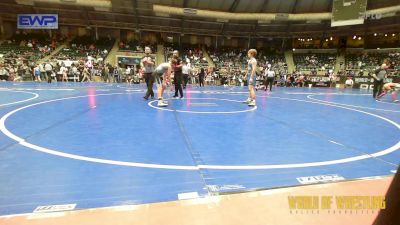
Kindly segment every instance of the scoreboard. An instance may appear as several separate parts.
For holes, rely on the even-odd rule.
[[[361,24],[363,24],[365,19],[367,3],[367,0],[333,0],[332,8],[332,12],[331,27],[342,26]]]

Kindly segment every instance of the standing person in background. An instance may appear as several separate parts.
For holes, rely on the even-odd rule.
[[[71,71],[73,76],[74,82],[78,81],[79,83],[79,76],[78,69],[75,64],[72,64],[72,71]]]
[[[257,61],[255,58],[257,54],[257,51],[254,49],[250,49],[248,52],[248,58],[249,56],[248,64],[247,75],[246,73],[248,87],[249,91],[249,96],[247,100],[244,102],[250,106],[256,106],[256,96],[255,92],[256,80],[256,73]]]
[[[147,100],[148,100],[149,97],[154,98],[153,85],[154,81],[150,80],[153,79],[152,74],[154,72],[156,63],[154,58],[150,56],[151,52],[151,51],[150,47],[146,46],[145,49],[145,55],[141,60],[141,67],[143,70],[143,74],[147,88],[147,91],[144,97],[143,98]]]
[[[92,74],[93,76],[93,68],[94,68],[93,66],[92,57],[88,57],[88,59],[85,63],[85,67],[87,67],[90,74],[90,78]]]
[[[41,82],[41,78],[40,77],[41,73],[40,71],[40,67],[39,65],[35,65],[37,66],[33,69],[35,80],[36,81]]]
[[[107,65],[103,65],[101,69],[101,75],[103,79],[104,82],[107,82],[108,76],[108,69]]]
[[[183,77],[183,89],[186,89],[187,84],[189,80],[189,76],[191,72],[191,71],[190,65],[185,61],[183,61],[182,71]]]
[[[90,79],[90,73],[88,68],[86,67],[85,66],[82,72],[83,77],[81,81],[82,82],[86,81],[84,80],[88,81],[92,81]]]
[[[61,74],[61,78],[60,80],[61,82],[65,81],[68,82],[67,71],[69,70],[66,68],[64,63],[62,63],[60,68],[58,74]]]
[[[61,81],[63,82],[64,81],[68,82],[68,75],[67,77],[68,72],[68,68],[63,65],[62,66],[60,69],[60,71],[62,75]]]
[[[371,74],[372,78],[373,76],[374,81],[373,86],[374,84],[373,91],[373,98],[375,98],[379,95],[381,94],[384,83],[384,79],[386,78],[387,74],[387,70],[390,66],[390,62],[389,59],[385,59],[383,63],[379,68],[375,70],[375,74]]]
[[[272,87],[274,82],[275,74],[275,73],[271,68],[271,64],[268,64],[266,69],[265,70],[264,76],[266,77],[265,83],[265,87],[264,91],[267,91],[268,87],[269,84],[269,91],[272,91]]]
[[[179,57],[179,53],[176,49],[173,53],[173,60],[174,58],[176,62],[173,67],[174,75],[175,93],[173,97],[178,97],[178,91],[180,95],[180,98],[183,98],[182,81],[183,76],[182,75],[182,61]]]
[[[193,70],[190,75],[191,80],[191,84],[194,85],[197,83],[196,80],[196,76],[197,76],[199,72],[197,69],[194,73]]]
[[[114,78],[114,82],[120,83],[121,73],[120,69],[119,68],[117,64],[114,68],[114,74],[113,72]]]
[[[48,83],[51,83],[52,82],[52,78],[51,74],[52,76],[52,71],[53,69],[50,63],[46,63],[45,65],[45,69]]]
[[[114,76],[113,78],[114,74],[114,67],[110,64],[108,64],[108,82],[110,83],[114,82]]]
[[[201,68],[199,73],[198,74],[199,80],[199,84],[200,88],[202,85],[204,88],[205,71],[204,68]]]
[[[336,76],[334,72],[332,71],[334,70],[329,70],[329,77],[330,83],[330,87],[336,87]]]
[[[46,80],[46,74],[45,65],[43,64],[39,64],[40,72],[41,81],[42,79],[45,80]]]

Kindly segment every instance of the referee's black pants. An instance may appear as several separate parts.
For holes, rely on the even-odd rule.
[[[179,91],[180,97],[183,97],[182,82],[182,73],[179,73],[175,72],[174,77],[175,90],[175,94],[174,97],[178,97],[178,93]]]
[[[274,77],[267,77],[267,79],[265,81],[265,89],[266,91],[269,85],[270,92],[271,90],[272,92],[272,88],[274,81]]]
[[[147,91],[145,97],[145,98],[149,98],[151,96],[153,98],[154,98],[154,94],[153,89],[154,77],[153,79],[152,73],[144,73],[145,82],[147,87]]]
[[[375,98],[381,94],[383,88],[384,82],[382,78],[382,80],[378,80],[374,79],[373,86],[374,84],[373,91],[373,98]]]

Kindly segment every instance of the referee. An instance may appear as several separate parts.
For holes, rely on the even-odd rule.
[[[143,98],[147,100],[151,96],[152,100],[154,98],[153,85],[154,81],[152,81],[152,73],[154,72],[155,68],[155,59],[149,55],[152,53],[150,47],[146,46],[145,49],[145,55],[141,60],[141,68],[142,66],[144,72],[144,76],[147,88],[147,91],[144,97]]]
[[[390,66],[390,62],[389,59],[385,59],[383,63],[379,68],[375,70],[375,74],[372,74],[373,80],[374,78],[373,89],[373,98],[375,98],[381,94],[383,88],[384,82],[385,77],[386,79],[387,74],[387,70]]]
[[[183,98],[182,81],[183,81],[182,66],[182,60],[183,59],[179,58],[179,53],[176,49],[173,53],[173,57],[176,61],[176,63],[173,67],[174,73],[175,94],[173,97],[178,97],[178,91],[180,95],[180,98]]]
[[[272,91],[272,87],[274,82],[275,74],[275,72],[271,69],[271,65],[269,63],[267,67],[265,70],[264,76],[266,77],[265,83],[265,87],[264,91],[267,91],[268,87],[269,84],[269,90]]]

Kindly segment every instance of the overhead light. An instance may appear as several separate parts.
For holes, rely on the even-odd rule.
[[[258,20],[258,24],[270,24],[271,22],[271,20]]]
[[[297,49],[293,48],[293,52],[294,51]]]
[[[96,11],[110,12],[111,11],[111,7],[94,7],[93,9]]]
[[[309,24],[319,24],[323,22],[320,20],[307,20],[306,23]]]
[[[184,8],[183,11],[184,14],[191,15],[196,15],[197,13],[197,9],[191,8]]]
[[[394,37],[395,35],[393,32],[392,36]]]
[[[378,50],[380,50],[379,46],[377,49]]]
[[[216,21],[220,23],[227,23],[230,21],[226,19],[217,19]]]
[[[385,38],[386,37],[389,35],[385,34]]]
[[[112,6],[111,0],[89,0],[91,1],[83,0],[34,0],[34,2],[50,3],[55,4],[64,4],[80,6],[96,7],[103,8],[108,8]]]
[[[170,15],[166,13],[157,13],[159,12],[155,13],[156,16],[161,17],[170,17]]]
[[[326,42],[328,42],[328,39],[325,39]]]
[[[33,0],[16,0],[15,2],[18,4],[23,5],[27,5],[34,6],[34,4]]]
[[[363,38],[359,37],[358,36],[358,40],[361,40]]]
[[[377,36],[377,33],[374,33],[374,36]]]
[[[333,37],[330,37],[331,42],[333,39]]]
[[[356,39],[358,37],[355,35],[354,34],[353,39]]]

